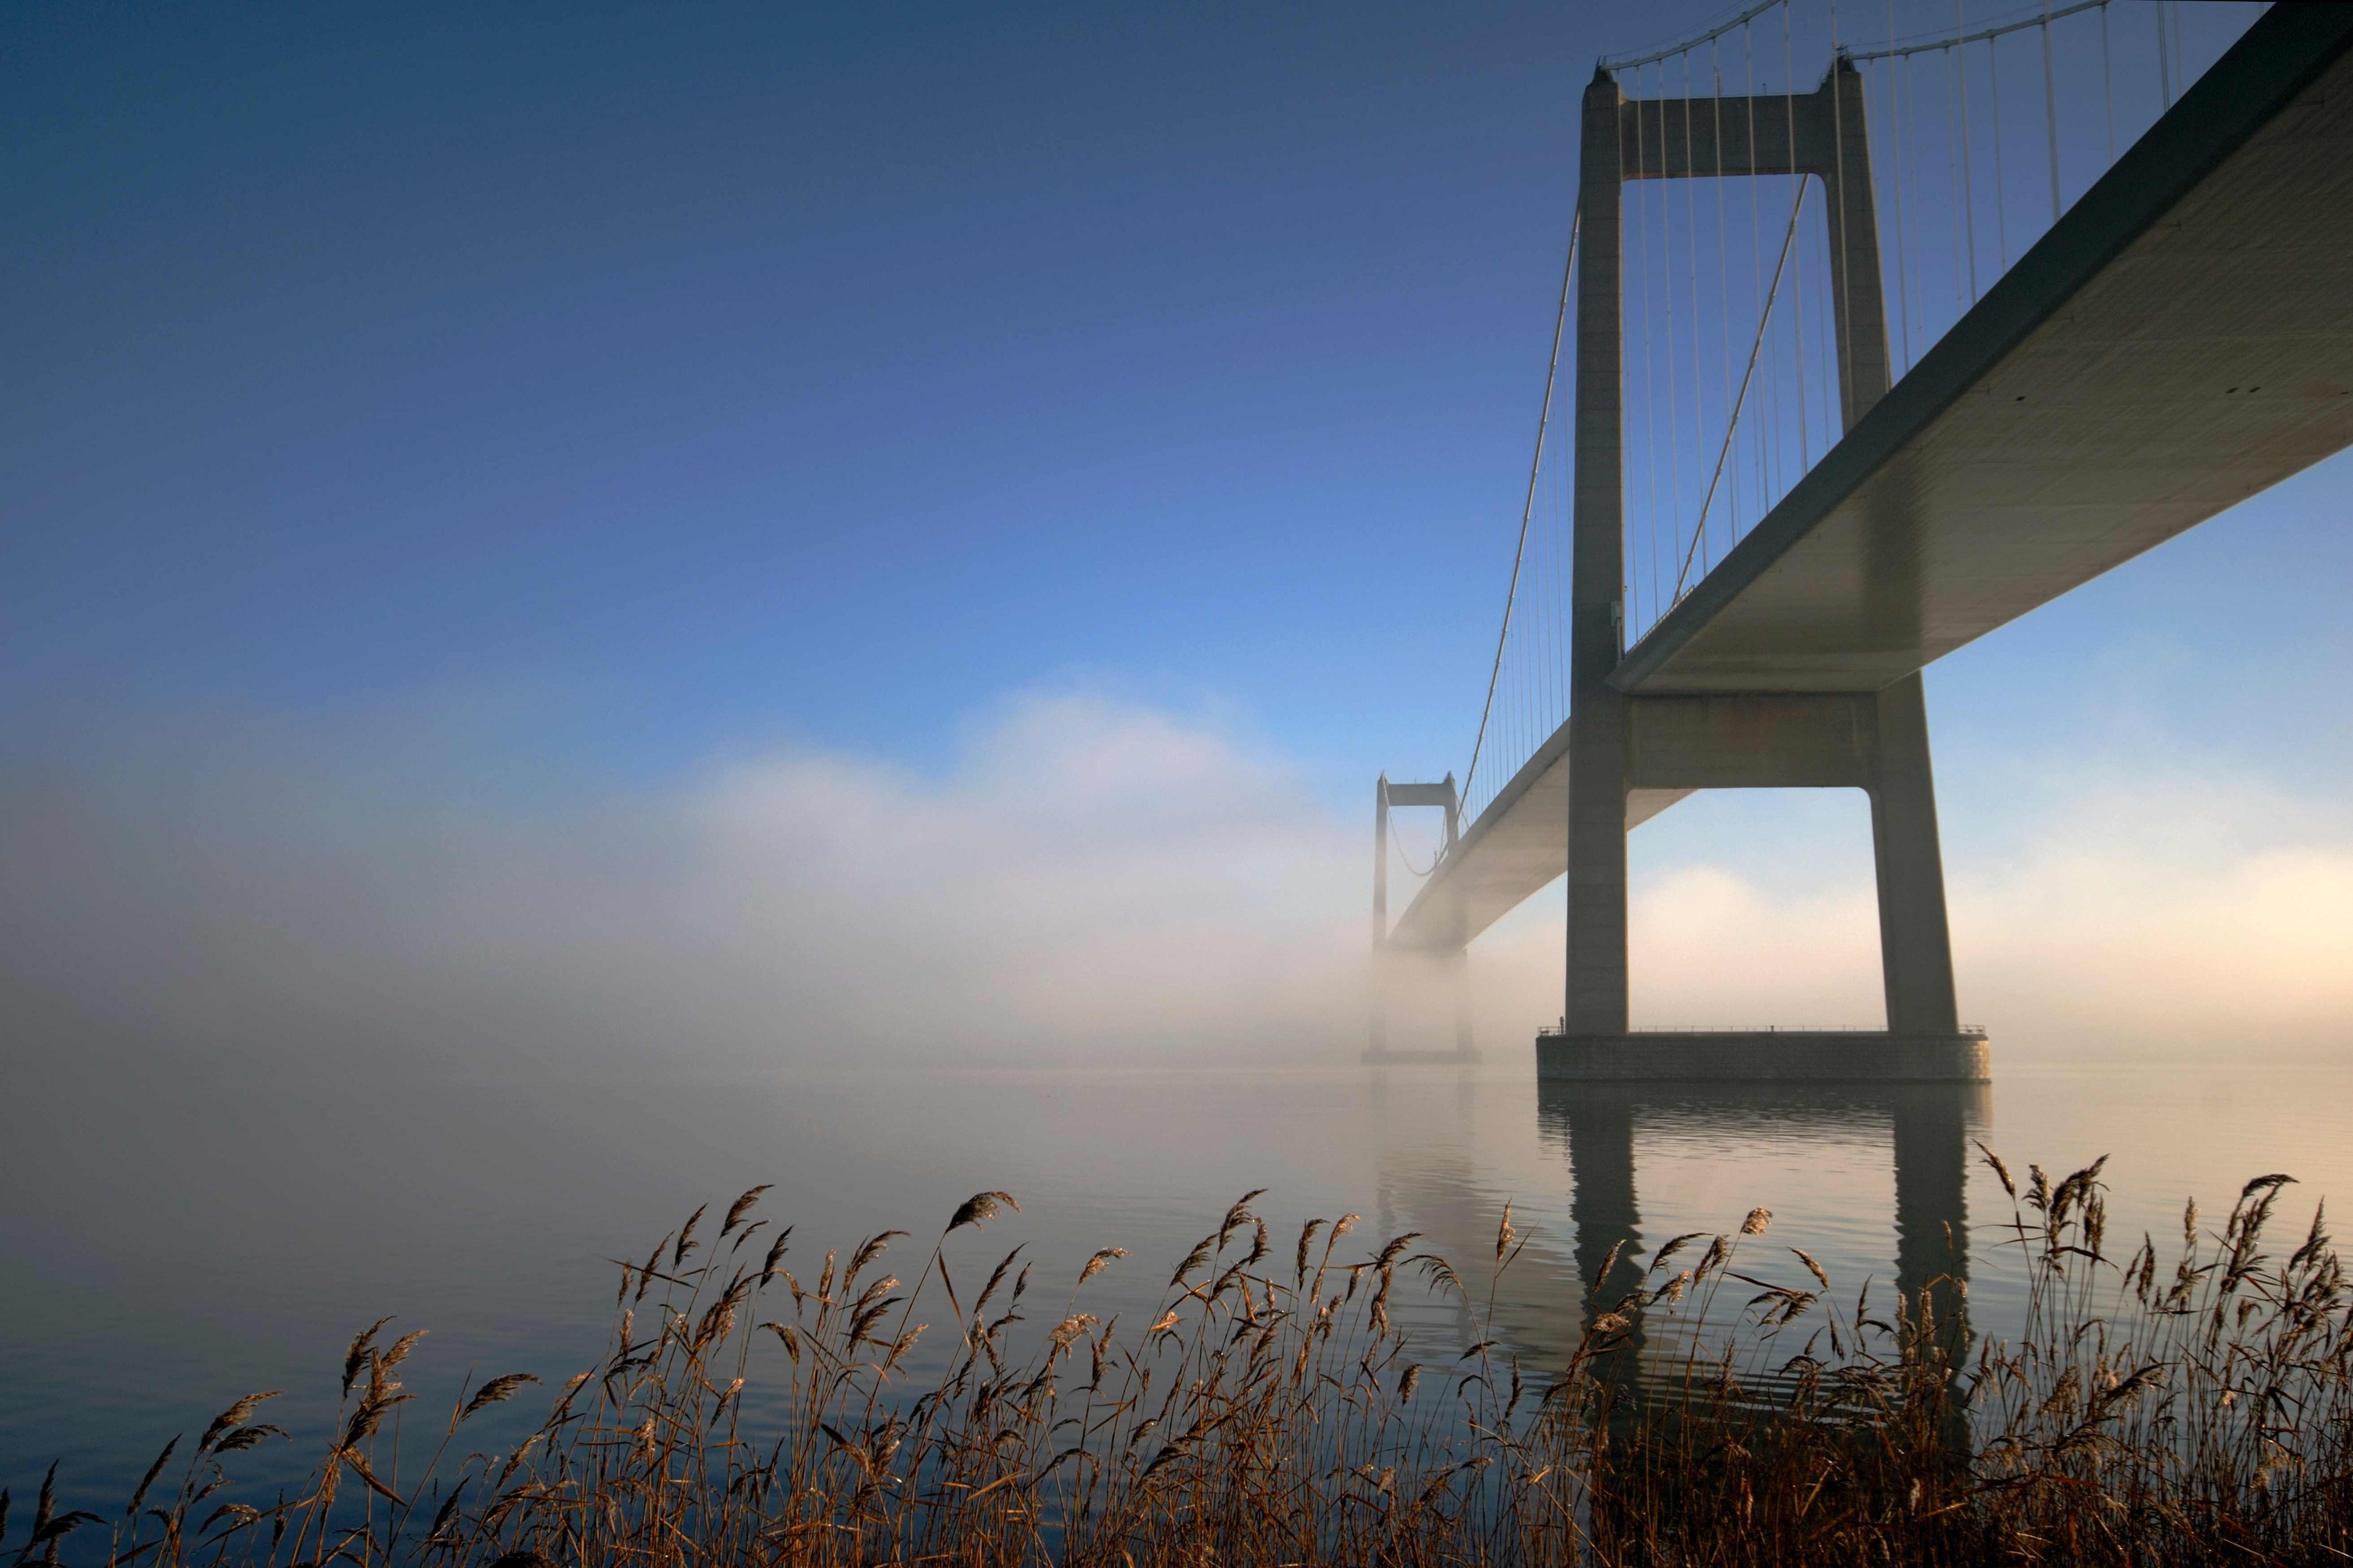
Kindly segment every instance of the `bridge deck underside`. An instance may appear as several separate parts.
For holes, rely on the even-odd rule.
[[[1630,692],[1877,689],[2353,443],[2353,56],[2340,56],[2249,132],[2214,122],[2250,113],[2251,90],[2233,100],[2228,58],[2066,216],[1627,657],[1612,683]]]
[[[2277,6],[2248,37],[2297,28],[2307,58],[2234,50],[2059,222],[1623,661],[1611,683],[1630,693],[1875,690],[2353,443],[2353,56],[2343,52],[2353,14],[2329,6]],[[1567,727],[1496,797],[1409,907],[1393,936],[1403,946],[1450,947],[1469,940],[1567,869]],[[1636,791],[1630,827],[1688,792]]]

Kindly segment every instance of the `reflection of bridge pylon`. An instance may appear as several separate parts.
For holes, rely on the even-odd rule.
[[[1983,1085],[1933,1083],[1840,1086],[1546,1083],[1539,1084],[1539,1124],[1567,1142],[1572,1184],[1571,1215],[1579,1286],[1586,1301],[1608,1310],[1644,1286],[1644,1253],[1636,1182],[1636,1137],[1644,1123],[1698,1130],[1792,1132],[1887,1129],[1894,1163],[1896,1285],[1912,1314],[1926,1302],[1953,1366],[1970,1342],[1966,1304],[1969,1265],[1966,1183],[1968,1140],[1987,1125],[1990,1094]],[[1648,1335],[1639,1308],[1620,1376],[1641,1380]],[[1852,1291],[1861,1281],[1841,1281],[1839,1289]]]
[[[1566,1234],[1522,1211],[1522,1249],[1492,1298],[1492,1315],[1474,1317],[1463,1302],[1458,1331],[1496,1340],[1536,1379],[1556,1375],[1577,1352],[1591,1317],[1672,1276],[1645,1271],[1663,1239],[1654,1214],[1646,1233],[1637,1169],[1644,1154],[1675,1156],[1681,1143],[1884,1141],[1893,1161],[1894,1282],[1913,1313],[1926,1296],[1953,1366],[1971,1342],[1967,1287],[1972,1268],[1966,1182],[1970,1138],[1987,1137],[1991,1100],[1987,1086],[1960,1084],[1586,1084],[1549,1081],[1538,1084],[1535,1123],[1540,1143],[1566,1160],[1570,1184]],[[1478,1152],[1496,1140],[1480,1122],[1480,1079],[1468,1072],[1453,1075],[1451,1112],[1442,1083],[1425,1079],[1406,1087],[1377,1074],[1369,1085],[1381,1235],[1417,1231],[1423,1249],[1452,1259],[1466,1279],[1478,1279],[1509,1192]],[[1633,1303],[1625,1342],[1595,1370],[1632,1394],[1664,1392],[1683,1374],[1692,1300],[1674,1314]],[[1888,1322],[1886,1254],[1843,1260],[1819,1237],[1788,1234],[1787,1215],[1764,1244],[1751,1242],[1734,1268],[1811,1289],[1782,1245],[1794,1242],[1823,1255],[1842,1321],[1870,1278],[1873,1318]],[[1787,1199],[1761,1192],[1729,1195],[1740,1209]],[[1798,1324],[1791,1348],[1820,1325],[1820,1309]],[[1751,1365],[1743,1379],[1762,1392],[1776,1381]],[[1730,1231],[1740,1215],[1692,1215]],[[1703,1254],[1696,1244],[1673,1267],[1691,1268]]]

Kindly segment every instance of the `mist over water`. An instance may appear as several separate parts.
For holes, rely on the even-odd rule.
[[[1334,806],[1294,760],[1209,718],[1076,691],[1026,692],[972,720],[957,756],[934,773],[814,746],[744,756],[636,788],[584,788],[520,747],[386,723],[273,727],[220,713],[54,734],[0,754],[0,970],[26,1073],[90,1051],[265,1068],[348,1056],[362,1063],[846,1064],[880,1059],[991,1065],[1350,1060],[1365,1037],[1369,807]],[[2030,1057],[2208,1059],[2219,1037],[2304,1054],[2338,1047],[2353,1000],[2353,817],[2334,795],[2300,796],[2182,755],[2170,769],[2011,758],[1999,775],[1953,769],[1939,788],[1963,1012]],[[1875,905],[1860,791],[1703,792],[1633,836],[1636,1025],[1881,1024]],[[1557,889],[1535,897],[1474,946],[1475,1018],[1483,1038],[1515,1040],[1558,1014],[1562,932]]]
[[[1358,1241],[1419,1230],[1421,1248],[1482,1259],[1507,1200],[1528,1243],[1498,1317],[1514,1350],[1539,1367],[1578,1332],[1581,1273],[1617,1238],[1645,1251],[1681,1231],[1728,1231],[1758,1205],[1776,1215],[1758,1268],[1804,1246],[1841,1286],[1889,1283],[1944,1223],[1966,1239],[1976,1327],[1998,1333],[2019,1285],[1996,1223],[2007,1211],[1968,1141],[2060,1171],[2111,1154],[2112,1235],[2173,1234],[2185,1196],[2221,1210],[2253,1174],[2294,1173],[2284,1224],[2353,1184],[2338,1120],[2353,1075],[2322,1051],[2346,1015],[2353,859],[2329,810],[2180,778],[2072,802],[2078,828],[1952,854],[1965,1011],[1995,1029],[1996,1083],[1916,1107],[1865,1093],[1621,1093],[1581,1101],[1534,1083],[1529,1037],[1557,1010],[1558,916],[1541,898],[1473,949],[1481,1069],[1364,1068],[1364,826],[1318,800],[1293,767],[1203,720],[1068,693],[1010,703],[937,775],[813,750],[744,760],[626,796],[472,789],[315,745],[218,734],[207,747],[64,745],[8,768],[0,858],[11,1135],[0,1144],[0,1482],[22,1492],[54,1456],[76,1500],[121,1496],[165,1438],[259,1388],[298,1439],[240,1456],[240,1474],[292,1480],[315,1455],[344,1343],[380,1315],[432,1331],[408,1368],[427,1413],[465,1376],[528,1370],[558,1384],[603,1342],[617,1270],[701,1205],[773,1182],[760,1212],[797,1226],[793,1267],[892,1227],[921,1247],[971,1192],[1006,1188],[1024,1207],[950,1247],[959,1279],[1022,1244],[1054,1309],[1094,1248],[1129,1247],[1084,1303],[1102,1317],[1149,1313],[1176,1260],[1244,1191],[1261,1187],[1279,1249],[1306,1217],[1362,1213]],[[1637,972],[1649,1023],[1765,1018],[1875,1024],[1875,941],[1866,896],[1710,859],[1703,811],[1686,840],[1638,837]],[[1957,1213],[1898,1219],[1897,1126],[1927,1127]],[[1429,1346],[1454,1346],[1464,1325],[1419,1299],[1405,1317]],[[480,1426],[536,1419],[535,1394]],[[1969,784],[1947,792],[1966,836]]]

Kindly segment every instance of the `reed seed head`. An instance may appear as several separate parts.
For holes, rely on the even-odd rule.
[[[723,1237],[732,1233],[764,1193],[772,1189],[773,1184],[761,1184],[747,1190],[732,1204],[725,1214],[721,1233]]]
[[[946,1228],[948,1235],[969,1225],[977,1229],[997,1215],[1002,1207],[1009,1207],[1018,1214],[1019,1205],[1009,1193],[999,1191],[986,1191],[975,1194],[958,1207]]]

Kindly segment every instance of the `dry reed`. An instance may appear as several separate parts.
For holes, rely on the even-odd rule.
[[[334,1561],[432,1567],[721,1563],[1573,1563],[2341,1562],[2353,1543],[2353,1328],[2342,1270],[2320,1221],[2284,1260],[2263,1251],[2282,1176],[2251,1182],[2218,1231],[2202,1230],[2193,1205],[2169,1268],[2151,1238],[2111,1255],[2101,1166],[2019,1184],[1989,1152],[2029,1277],[2023,1331],[1968,1350],[1953,1311],[1966,1289],[1947,1280],[1875,1317],[1798,1248],[1799,1285],[1766,1279],[1763,1209],[1728,1236],[1678,1237],[1653,1255],[1635,1289],[1586,1304],[1583,1337],[1565,1367],[1524,1368],[1487,1329],[1522,1245],[1508,1206],[1476,1279],[1403,1237],[1343,1256],[1357,1217],[1311,1221],[1282,1253],[1246,1195],[1180,1264],[1147,1326],[1126,1332],[1081,1309],[1082,1287],[1124,1252],[1096,1252],[1052,1313],[1039,1313],[1018,1247],[967,1297],[951,1279],[944,1243],[1018,1205],[983,1192],[960,1207],[907,1288],[883,1266],[898,1231],[825,1257],[808,1283],[786,1268],[789,1230],[759,1241],[758,1187],[734,1201],[699,1263],[701,1211],[621,1275],[610,1353],[561,1386],[541,1426],[515,1447],[454,1458],[468,1421],[537,1380],[511,1373],[459,1394],[432,1459],[406,1475],[382,1428],[407,1396],[396,1374],[420,1336],[380,1344],[381,1321],[351,1342],[335,1432],[299,1498],[228,1501],[227,1456],[283,1433],[255,1418],[269,1394],[238,1399],[203,1432],[168,1495],[148,1501],[178,1447],[167,1444],[119,1518],[59,1508],[50,1470],[22,1542],[12,1541],[0,1492],[0,1545],[16,1562],[318,1568]],[[1405,1268],[1465,1313],[1474,1342],[1447,1360],[1417,1363],[1389,1313]],[[935,1375],[910,1373],[927,1310],[953,1339]],[[782,1376],[751,1405],[744,1391],[764,1366]]]

